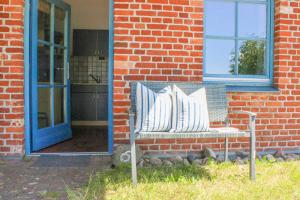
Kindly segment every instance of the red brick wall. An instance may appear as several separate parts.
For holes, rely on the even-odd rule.
[[[130,104],[129,95],[129,82],[138,80],[165,81],[202,81],[203,19],[203,0],[115,0],[115,47],[114,114],[114,139],[116,143],[128,143],[129,131],[127,112]],[[258,150],[264,150],[281,148],[286,149],[297,149],[300,145],[300,56],[300,2],[296,0],[276,0],[275,23],[274,80],[275,86],[279,88],[279,92],[267,93],[229,93],[230,109],[249,109],[258,113],[257,126],[257,140]],[[23,0],[0,0],[0,121],[0,155],[22,154],[24,148],[23,73]],[[216,149],[222,148],[223,139],[182,139],[180,140],[144,140],[140,143],[145,150],[154,152],[158,150],[171,151],[182,151],[199,150],[205,145],[209,145]],[[247,148],[247,139],[243,139],[232,139],[230,147],[234,149]],[[236,127],[247,128],[241,125],[248,120],[243,116],[231,115],[231,121]]]
[[[129,81],[202,81],[202,73],[203,25],[203,2],[195,0],[115,0],[115,38],[114,99],[114,132],[115,130],[114,138],[116,143],[122,143],[127,142],[129,129],[127,112],[130,104],[129,97]],[[190,148],[191,143],[195,143],[195,140],[182,140],[182,144],[177,144],[173,141],[164,141],[144,140],[141,142],[152,145],[143,147],[147,150]]]
[[[129,94],[129,82],[138,80],[145,81],[202,81],[203,21],[203,0],[115,0],[115,50],[114,113],[114,129],[115,133],[114,138],[116,144],[127,143],[129,135],[128,116],[127,112],[130,105]],[[230,110],[250,110],[258,113],[257,122],[257,142],[258,150],[279,149],[294,149],[300,146],[300,86],[299,82],[300,74],[300,21],[300,2],[296,0],[275,0],[275,25],[274,78],[275,86],[279,88],[279,92],[261,93],[245,93],[237,92],[228,94]],[[173,140],[143,140],[139,142],[144,150],[151,152],[162,151],[198,151],[206,144],[218,150],[223,148],[223,139],[183,139]],[[248,147],[248,138],[233,138],[230,145],[231,149],[244,149]],[[236,126],[245,129],[244,125],[247,121],[246,116],[231,115],[231,123]]]
[[[24,94],[23,90],[24,76],[23,41],[23,6],[23,0],[0,0],[0,155],[13,155],[23,153],[24,135]]]

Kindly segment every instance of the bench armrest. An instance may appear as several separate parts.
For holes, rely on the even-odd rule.
[[[233,114],[247,114],[249,117],[249,123],[248,125],[249,127],[251,139],[252,137],[254,141],[255,139],[255,130],[256,122],[255,124],[257,114],[249,111],[232,111]]]

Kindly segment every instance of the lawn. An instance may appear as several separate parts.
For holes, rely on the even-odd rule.
[[[202,167],[192,166],[179,166],[171,168],[147,168],[139,169],[139,183],[137,187],[131,186],[130,175],[130,167],[125,165],[116,169],[110,170],[94,175],[90,180],[86,187],[79,190],[73,190],[67,187],[68,196],[70,200],[99,200],[103,199],[108,200],[120,200],[124,199],[133,200],[140,200],[145,199],[154,200],[158,199],[167,200],[211,199],[222,200],[234,199],[239,200],[245,199],[249,200],[254,199],[266,200],[283,199],[287,200],[294,199],[300,199],[300,162],[291,162],[269,163],[265,161],[257,162],[257,181],[251,182],[248,178],[248,165],[239,165],[228,163],[216,164],[212,162],[207,165]]]

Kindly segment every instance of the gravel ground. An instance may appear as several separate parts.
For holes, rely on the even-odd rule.
[[[24,160],[10,159],[12,160],[5,160],[0,157],[0,200],[19,200],[17,199],[25,200],[54,199],[62,200],[67,199],[66,192],[66,185],[72,188],[82,187],[83,185],[87,183],[89,176],[93,173],[109,168],[111,164],[111,158],[102,156],[86,156],[70,157],[48,156],[41,156],[39,157],[34,157]]]

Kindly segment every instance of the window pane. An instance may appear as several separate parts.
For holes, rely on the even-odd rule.
[[[38,80],[39,84],[50,84],[50,47],[48,46],[43,44],[39,44],[38,49]]]
[[[265,38],[266,36],[266,5],[262,4],[238,3],[238,29],[239,37],[258,37]]]
[[[265,45],[265,41],[246,40],[248,41],[240,41],[239,44],[239,53],[238,66],[238,70],[240,75],[264,75],[266,74],[265,61],[265,52],[266,50]]]
[[[57,44],[64,45],[64,37],[65,21],[65,11],[57,7],[55,9],[55,43]]]
[[[43,128],[50,127],[51,125],[51,107],[50,92],[50,88],[38,88],[38,128]]]
[[[234,69],[235,63],[234,54],[235,44],[234,40],[223,40],[207,39],[206,42],[206,53],[205,57],[206,71],[207,74],[234,74]]]
[[[60,124],[65,122],[64,111],[65,106],[64,103],[64,88],[54,88],[54,119],[55,125]]]
[[[55,48],[54,59],[54,82],[58,84],[64,84],[64,49],[60,48]]]
[[[40,40],[49,41],[50,41],[50,17],[51,5],[48,3],[42,0],[39,1],[38,16],[38,35]]]
[[[209,35],[233,36],[235,35],[235,3],[231,2],[218,2],[206,1],[205,21],[206,20],[205,26],[206,34]]]

